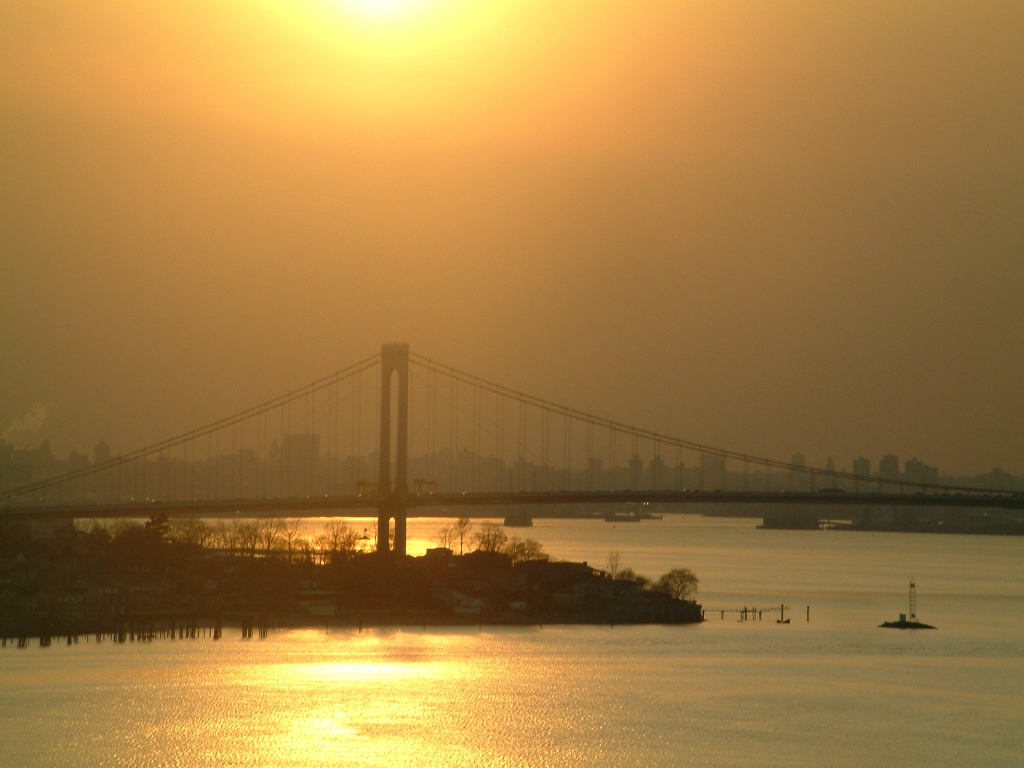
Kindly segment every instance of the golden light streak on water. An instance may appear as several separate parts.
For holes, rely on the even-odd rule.
[[[1008,537],[953,537],[758,531],[752,521],[718,521],[687,517],[628,526],[540,520],[531,531],[555,555],[602,559],[609,549],[621,549],[628,563],[653,576],[677,564],[696,565],[707,602],[813,601],[811,622],[711,620],[700,626],[340,629],[274,630],[266,640],[207,639],[0,650],[0,765],[113,766],[207,768],[234,766],[464,766],[468,768],[612,766],[741,766],[745,768],[888,765],[923,768],[977,765],[1017,768],[1024,745],[1020,724],[1024,659],[1020,637],[1022,540]],[[941,629],[924,635],[879,629],[876,624],[903,606],[903,572],[910,567],[927,590],[919,607]]]

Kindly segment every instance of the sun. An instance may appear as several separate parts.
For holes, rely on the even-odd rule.
[[[382,20],[399,18],[414,13],[421,3],[416,0],[340,0],[341,4],[355,15],[370,19]]]
[[[501,27],[500,21],[524,0],[246,0],[264,4],[274,16],[308,38],[311,54],[325,56],[324,63],[311,78],[304,79],[303,88],[318,82],[338,84],[347,77],[357,89],[385,94],[394,103],[394,81],[388,86],[374,79],[406,72],[408,82],[416,81],[415,91],[421,92],[427,69],[449,73],[454,62],[477,56],[484,59],[489,52],[485,40],[492,38]],[[357,76],[362,65],[371,68]]]

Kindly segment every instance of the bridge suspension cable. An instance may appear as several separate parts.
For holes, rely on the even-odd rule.
[[[946,492],[992,492],[974,487],[923,482],[894,478],[868,477],[840,470],[798,465],[790,462],[714,446],[623,423],[552,402],[490,381],[415,353],[410,352],[410,361],[434,375],[442,375],[502,398],[517,402],[520,406],[517,440],[522,441],[525,428],[524,406],[533,406],[545,414],[555,414],[566,419],[566,425],[573,421],[586,425],[586,434],[588,461],[594,457],[594,427],[609,430],[609,446],[610,470],[614,469],[616,443],[614,434],[630,437],[635,458],[637,441],[646,439],[656,446],[656,456],[662,445],[675,448],[679,457],[683,451],[689,451],[701,457],[709,456],[738,461],[746,467],[750,465],[764,467],[766,484],[771,482],[771,469],[808,477],[883,485],[900,489],[928,490]],[[544,465],[549,447],[544,445],[534,458]],[[571,437],[565,439],[566,471],[568,471]],[[594,466],[588,466],[588,486],[594,488]],[[525,447],[519,441],[517,445],[520,461],[525,457]],[[499,417],[497,427],[500,443],[503,426]],[[721,480],[725,477],[724,460],[719,469]],[[677,469],[682,467],[681,458],[677,463]],[[635,468],[628,471],[635,478]],[[570,428],[565,426],[565,433],[569,434]]]
[[[984,489],[857,474],[802,465],[721,448],[608,419],[509,388],[411,352],[409,378],[422,386],[409,389],[409,462],[414,486],[452,493],[665,490],[727,490],[730,476],[726,461],[742,466],[742,491],[747,492],[751,466],[757,487],[761,472],[766,493],[780,480],[805,491],[821,477],[833,486],[871,484],[893,488],[943,492],[992,493]],[[374,376],[369,395],[363,393],[366,372],[382,369],[382,355],[377,354],[287,393],[205,425],[123,455],[0,492],[0,502],[23,504],[26,497],[52,504],[55,489],[82,502],[100,495],[98,479],[106,480],[107,501],[120,501],[126,488],[131,501],[252,499],[372,496],[378,492],[373,465],[384,443],[375,443],[381,425],[380,376]],[[668,465],[662,453],[674,454],[675,467]],[[683,464],[692,454],[698,458],[695,466]]]
[[[223,430],[230,429],[234,440],[234,429],[253,419],[256,425],[255,440],[259,448],[261,436],[265,445],[267,429],[265,416],[275,410],[280,411],[283,434],[286,421],[290,423],[289,405],[303,399],[304,429],[308,431],[309,415],[315,394],[348,379],[355,381],[363,372],[379,366],[381,354],[377,354],[297,389],[202,426],[99,463],[64,473],[57,476],[11,488],[0,493],[0,500],[6,500],[63,485],[82,478],[113,470],[121,470],[124,466],[134,464],[137,471],[142,466],[142,476],[133,483],[134,488],[146,488],[145,459],[170,453],[172,449],[182,448],[185,456],[190,446],[193,456],[192,467],[194,472],[196,446],[202,438],[206,439],[208,457],[220,456],[219,440]],[[214,496],[213,482],[217,476],[210,471],[207,475],[207,495]],[[190,485],[195,491],[195,477]]]

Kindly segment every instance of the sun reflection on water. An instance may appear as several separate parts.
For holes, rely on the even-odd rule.
[[[442,676],[441,664],[436,662],[421,662],[417,663],[386,661],[375,662],[371,661],[348,661],[305,664],[286,667],[282,672],[296,680],[308,680],[320,683],[329,682],[365,682],[369,681],[395,683],[407,680],[436,678]]]
[[[280,653],[277,663],[267,664],[265,649],[259,653],[263,660],[236,668],[230,676],[237,703],[263,700],[258,719],[261,749],[279,764],[310,765],[371,765],[414,764],[418,755],[435,752],[438,729],[450,722],[452,698],[470,689],[485,671],[480,660],[467,657],[467,640],[473,643],[472,637],[463,632],[437,633],[398,629],[361,632],[346,630],[301,630],[289,632],[288,643],[271,641]],[[470,753],[450,764],[473,764]],[[217,729],[234,730],[239,723],[222,722]],[[461,748],[451,744],[449,752],[461,753]]]

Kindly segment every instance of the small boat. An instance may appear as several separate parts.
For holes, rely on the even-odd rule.
[[[913,578],[909,585],[909,610],[907,614],[900,613],[898,620],[884,622],[878,627],[883,628],[914,629],[935,629],[936,627],[917,621],[916,616],[916,586]]]

